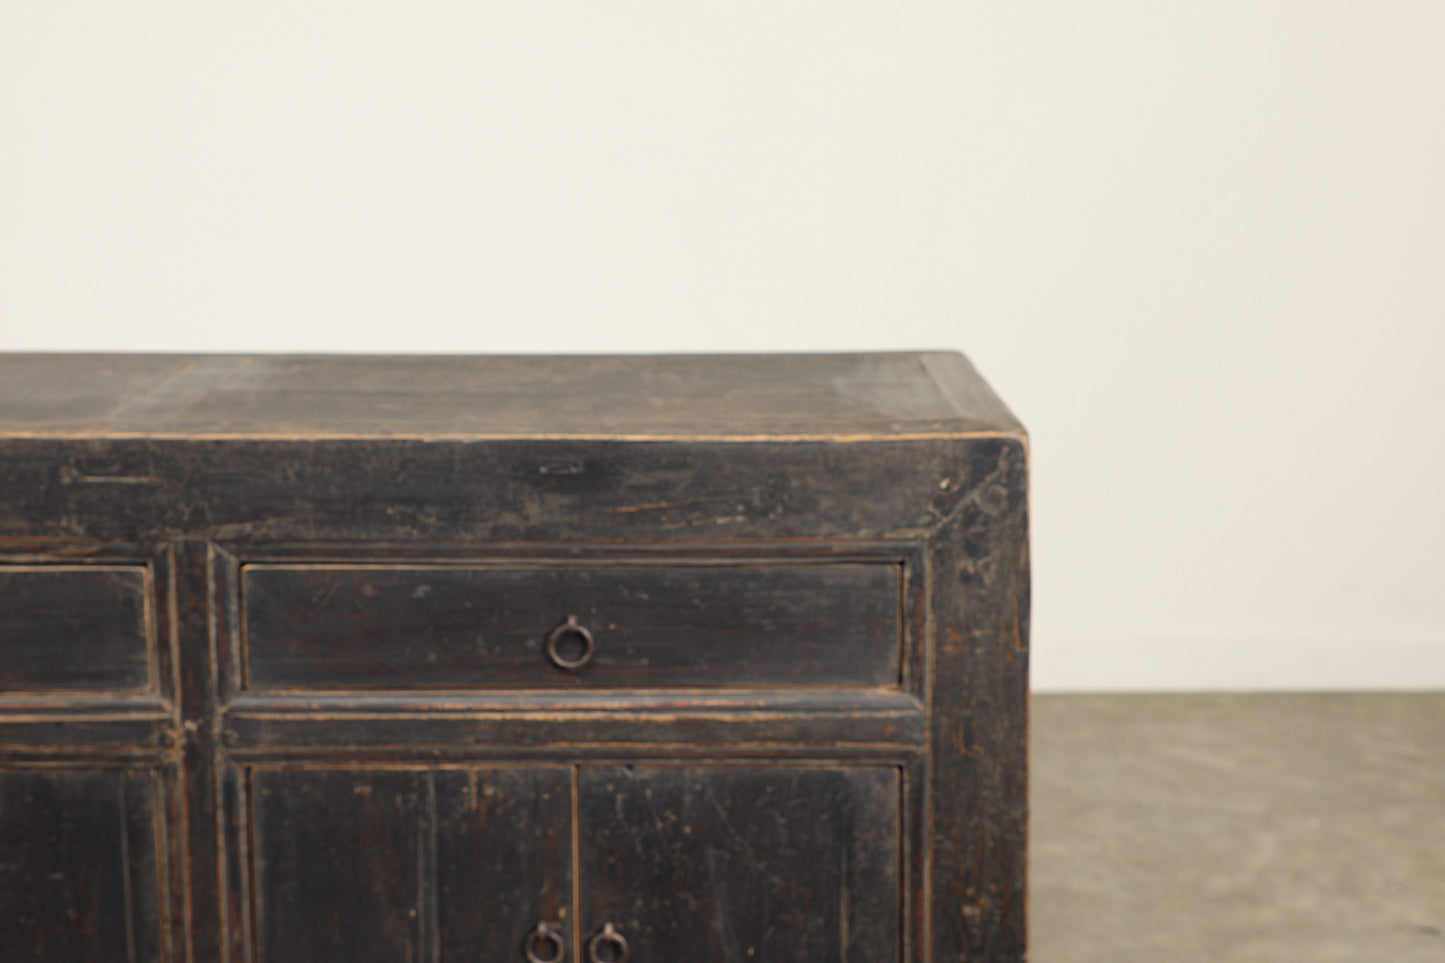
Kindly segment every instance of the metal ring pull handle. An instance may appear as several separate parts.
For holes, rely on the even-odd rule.
[[[627,941],[616,929],[612,923],[608,922],[601,931],[590,940],[588,946],[588,953],[591,963],[625,963],[629,958],[629,946]]]
[[[527,960],[531,963],[563,963],[566,952],[566,944],[559,932],[543,921],[527,938],[524,947]],[[548,955],[539,955],[539,949]]]
[[[574,671],[584,666],[592,660],[596,650],[596,641],[591,631],[579,623],[575,615],[569,615],[566,621],[552,630],[547,637],[545,649],[548,658],[556,667],[569,671]],[[582,644],[581,653],[573,658],[566,658],[559,649],[560,643],[570,636],[579,639]]]

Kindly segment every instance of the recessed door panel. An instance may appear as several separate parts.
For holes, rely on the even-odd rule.
[[[495,960],[524,960],[525,937],[539,922],[560,923],[570,906],[571,782],[568,769],[355,769],[258,769],[252,775],[257,944],[260,963],[308,963],[325,960],[371,963]]]
[[[165,959],[158,839],[157,780],[151,771],[47,769],[0,771],[0,960],[34,963],[153,963]]]
[[[522,947],[539,925],[545,924],[571,942],[572,862],[571,771],[560,769],[441,770],[435,773],[438,814],[438,921],[440,961],[460,963],[484,960],[525,960]],[[551,959],[546,947],[537,947],[539,958]]]
[[[615,768],[583,768],[580,773],[580,857],[584,936],[597,941],[597,959],[607,962],[626,954],[634,960],[798,961],[802,963],[883,963],[899,959],[900,888],[899,773],[891,767],[828,768],[635,766]]]

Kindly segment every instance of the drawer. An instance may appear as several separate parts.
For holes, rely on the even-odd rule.
[[[147,609],[148,569],[143,566],[0,565],[0,692],[95,691],[145,690],[151,683],[151,663]]]
[[[644,564],[546,565],[467,565],[251,564],[241,567],[245,684],[250,689],[373,688],[596,685],[603,686],[897,686],[900,674],[902,565],[890,562],[729,564],[654,561]]]

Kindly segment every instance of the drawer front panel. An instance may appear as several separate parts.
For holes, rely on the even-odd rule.
[[[0,566],[0,692],[145,690],[151,682],[146,608],[147,570],[144,566],[39,566],[5,565]]]
[[[316,565],[247,565],[241,569],[248,688],[371,688],[594,685],[598,686],[897,685],[899,678],[901,565],[889,563],[723,565],[679,562],[675,564],[511,567]],[[592,638],[563,627],[570,618]],[[558,662],[585,661],[577,668],[563,668]]]

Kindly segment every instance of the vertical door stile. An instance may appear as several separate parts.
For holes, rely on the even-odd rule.
[[[417,848],[417,875],[418,957],[419,963],[438,963],[440,955],[437,893],[439,886],[438,871],[438,839],[435,773],[429,770],[424,773],[423,786],[425,802],[418,825],[419,838]]]
[[[212,561],[210,544],[201,538],[180,538],[174,544],[176,595],[175,621],[178,647],[186,656],[179,660],[179,704],[185,829],[182,858],[188,869],[187,901],[184,910],[186,960],[202,963],[219,947],[225,963],[241,963],[229,938],[236,929],[225,916],[225,883],[219,864],[219,827],[220,762],[215,751],[215,637],[213,631]]]
[[[572,927],[572,959],[577,963],[585,963],[582,944],[584,930],[582,890],[583,882],[581,867],[581,856],[580,765],[574,765],[570,768],[571,860],[572,892],[571,897],[573,914]]]

